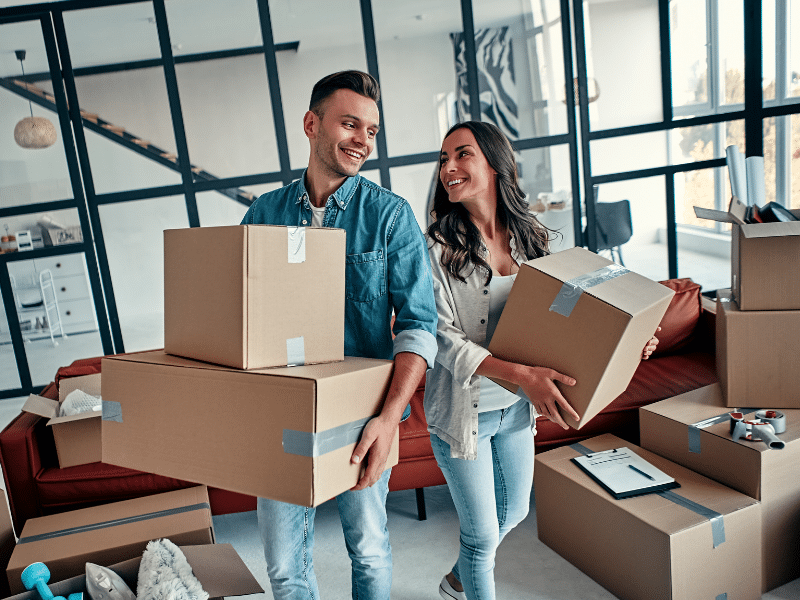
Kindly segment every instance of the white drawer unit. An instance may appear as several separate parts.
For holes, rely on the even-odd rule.
[[[52,273],[54,280],[58,280],[61,276],[78,275],[86,276],[85,262],[82,254],[74,254],[70,255],[65,255],[43,258],[38,258],[33,261],[35,270],[38,278],[38,273],[49,268]]]
[[[61,332],[57,322],[52,323],[53,335],[57,337],[62,332],[67,335],[98,330],[94,305],[83,254],[70,254],[15,262],[8,265],[14,288],[18,315],[25,339],[38,339],[50,336],[50,325],[42,297],[46,293],[40,284],[40,273],[50,271],[61,323]],[[55,314],[51,306],[50,311],[50,320],[54,320]],[[6,334],[0,342],[5,341]]]

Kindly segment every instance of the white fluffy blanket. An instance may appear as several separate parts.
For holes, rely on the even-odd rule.
[[[193,574],[191,567],[180,549],[168,539],[160,539],[149,542],[141,560],[137,585],[137,600],[208,600],[209,594],[204,591],[200,583]]]

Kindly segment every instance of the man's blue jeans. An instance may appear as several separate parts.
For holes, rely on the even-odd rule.
[[[391,584],[392,564],[385,506],[391,469],[387,469],[377,483],[365,490],[345,492],[336,497],[346,545],[352,564],[352,596],[354,600],[389,600]],[[320,596],[313,565],[314,527],[315,509],[259,498],[257,506],[259,526],[264,547],[268,573],[275,600],[319,600]]]
[[[528,515],[533,480],[534,462],[534,433],[531,429],[531,411],[528,401],[522,400],[505,409],[479,413],[477,460],[472,461],[450,457],[450,446],[432,433],[431,442],[434,454],[447,482],[459,517],[460,529],[460,554],[452,572],[462,584],[468,600],[495,600],[494,561],[497,548],[506,534]]]

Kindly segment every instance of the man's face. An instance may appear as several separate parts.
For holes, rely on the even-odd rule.
[[[311,144],[311,161],[315,161],[318,167],[334,177],[342,177],[355,176],[374,148],[375,137],[379,129],[379,114],[377,105],[374,101],[351,90],[339,89],[322,103],[322,119],[313,113],[307,113],[304,125]]]

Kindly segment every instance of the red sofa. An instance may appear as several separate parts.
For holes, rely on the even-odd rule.
[[[699,286],[687,279],[662,282],[677,292],[663,320],[658,349],[651,359],[642,362],[626,391],[580,430],[564,430],[544,419],[538,420],[536,442],[537,451],[542,451],[604,433],[611,432],[633,443],[638,443],[638,407],[716,382],[713,307],[708,301],[704,307]],[[29,518],[186,487],[192,483],[99,463],[59,469],[52,434],[44,419],[28,413],[20,413],[0,434],[0,460],[15,530],[19,534],[25,522]],[[393,469],[390,485],[391,491],[416,489],[420,519],[425,519],[423,488],[446,483],[433,457],[422,405],[424,381],[412,398],[410,418],[400,425],[400,462]],[[255,498],[214,488],[209,490],[212,513],[217,514],[255,510]],[[98,357],[76,361],[72,365],[59,369],[53,382],[40,393],[44,396],[56,399],[58,382],[63,378],[99,372],[101,361]]]

